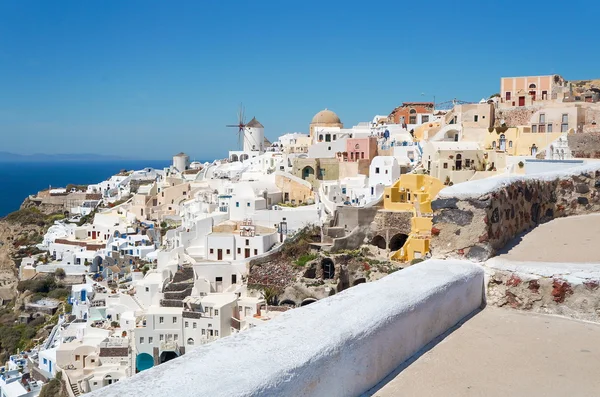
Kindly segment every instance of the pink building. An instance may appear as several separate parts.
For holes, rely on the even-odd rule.
[[[367,160],[369,161],[377,155],[378,150],[376,137],[366,137],[364,138],[348,138],[346,144],[346,152],[342,153],[340,157],[340,161],[348,161],[353,162],[359,160]]]
[[[500,88],[501,102],[513,106],[529,106],[538,101],[562,99],[569,91],[567,82],[560,75],[548,75],[546,76],[506,77],[501,78],[501,86]]]

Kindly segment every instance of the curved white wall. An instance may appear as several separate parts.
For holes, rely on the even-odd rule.
[[[307,306],[287,312],[264,325],[198,348],[177,359],[148,370],[94,393],[89,396],[138,396],[142,394],[189,396],[356,396],[364,393],[427,344],[480,306],[483,300],[483,270],[471,262],[430,260],[394,273],[378,281],[360,285]]]

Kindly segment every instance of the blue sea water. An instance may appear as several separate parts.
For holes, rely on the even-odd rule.
[[[101,182],[123,169],[132,170],[137,170],[149,167],[161,169],[171,164],[168,160],[164,161],[148,160],[150,161],[137,160],[131,161],[81,162],[48,162],[44,163],[26,162],[0,162],[0,218],[17,209],[27,196],[49,187],[64,187],[68,184],[89,184]]]

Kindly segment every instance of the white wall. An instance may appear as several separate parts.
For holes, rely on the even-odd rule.
[[[389,275],[375,282],[362,284],[307,306],[286,312],[263,325],[198,348],[177,359],[155,367],[89,395],[122,397],[138,395],[140,390],[152,390],[153,395],[197,396],[200,390],[203,395],[218,396],[245,395],[334,396],[357,396],[367,391],[428,343],[480,307],[482,303],[484,276],[482,268],[469,262],[429,260]],[[237,376],[223,376],[234,371]],[[340,313],[353,313],[341,317]]]

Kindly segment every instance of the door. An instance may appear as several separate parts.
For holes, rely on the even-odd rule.
[[[533,101],[537,100],[536,99],[536,91],[530,91],[529,93],[532,98]]]
[[[92,239],[96,239],[96,231],[92,231]]]
[[[519,99],[519,106],[525,106],[525,98],[524,96],[520,96]]]
[[[250,256],[250,250],[251,249],[247,248],[245,250],[245,258],[249,258]]]
[[[222,249],[218,249],[217,252],[217,254],[218,260],[222,260],[223,258],[223,254]]]

